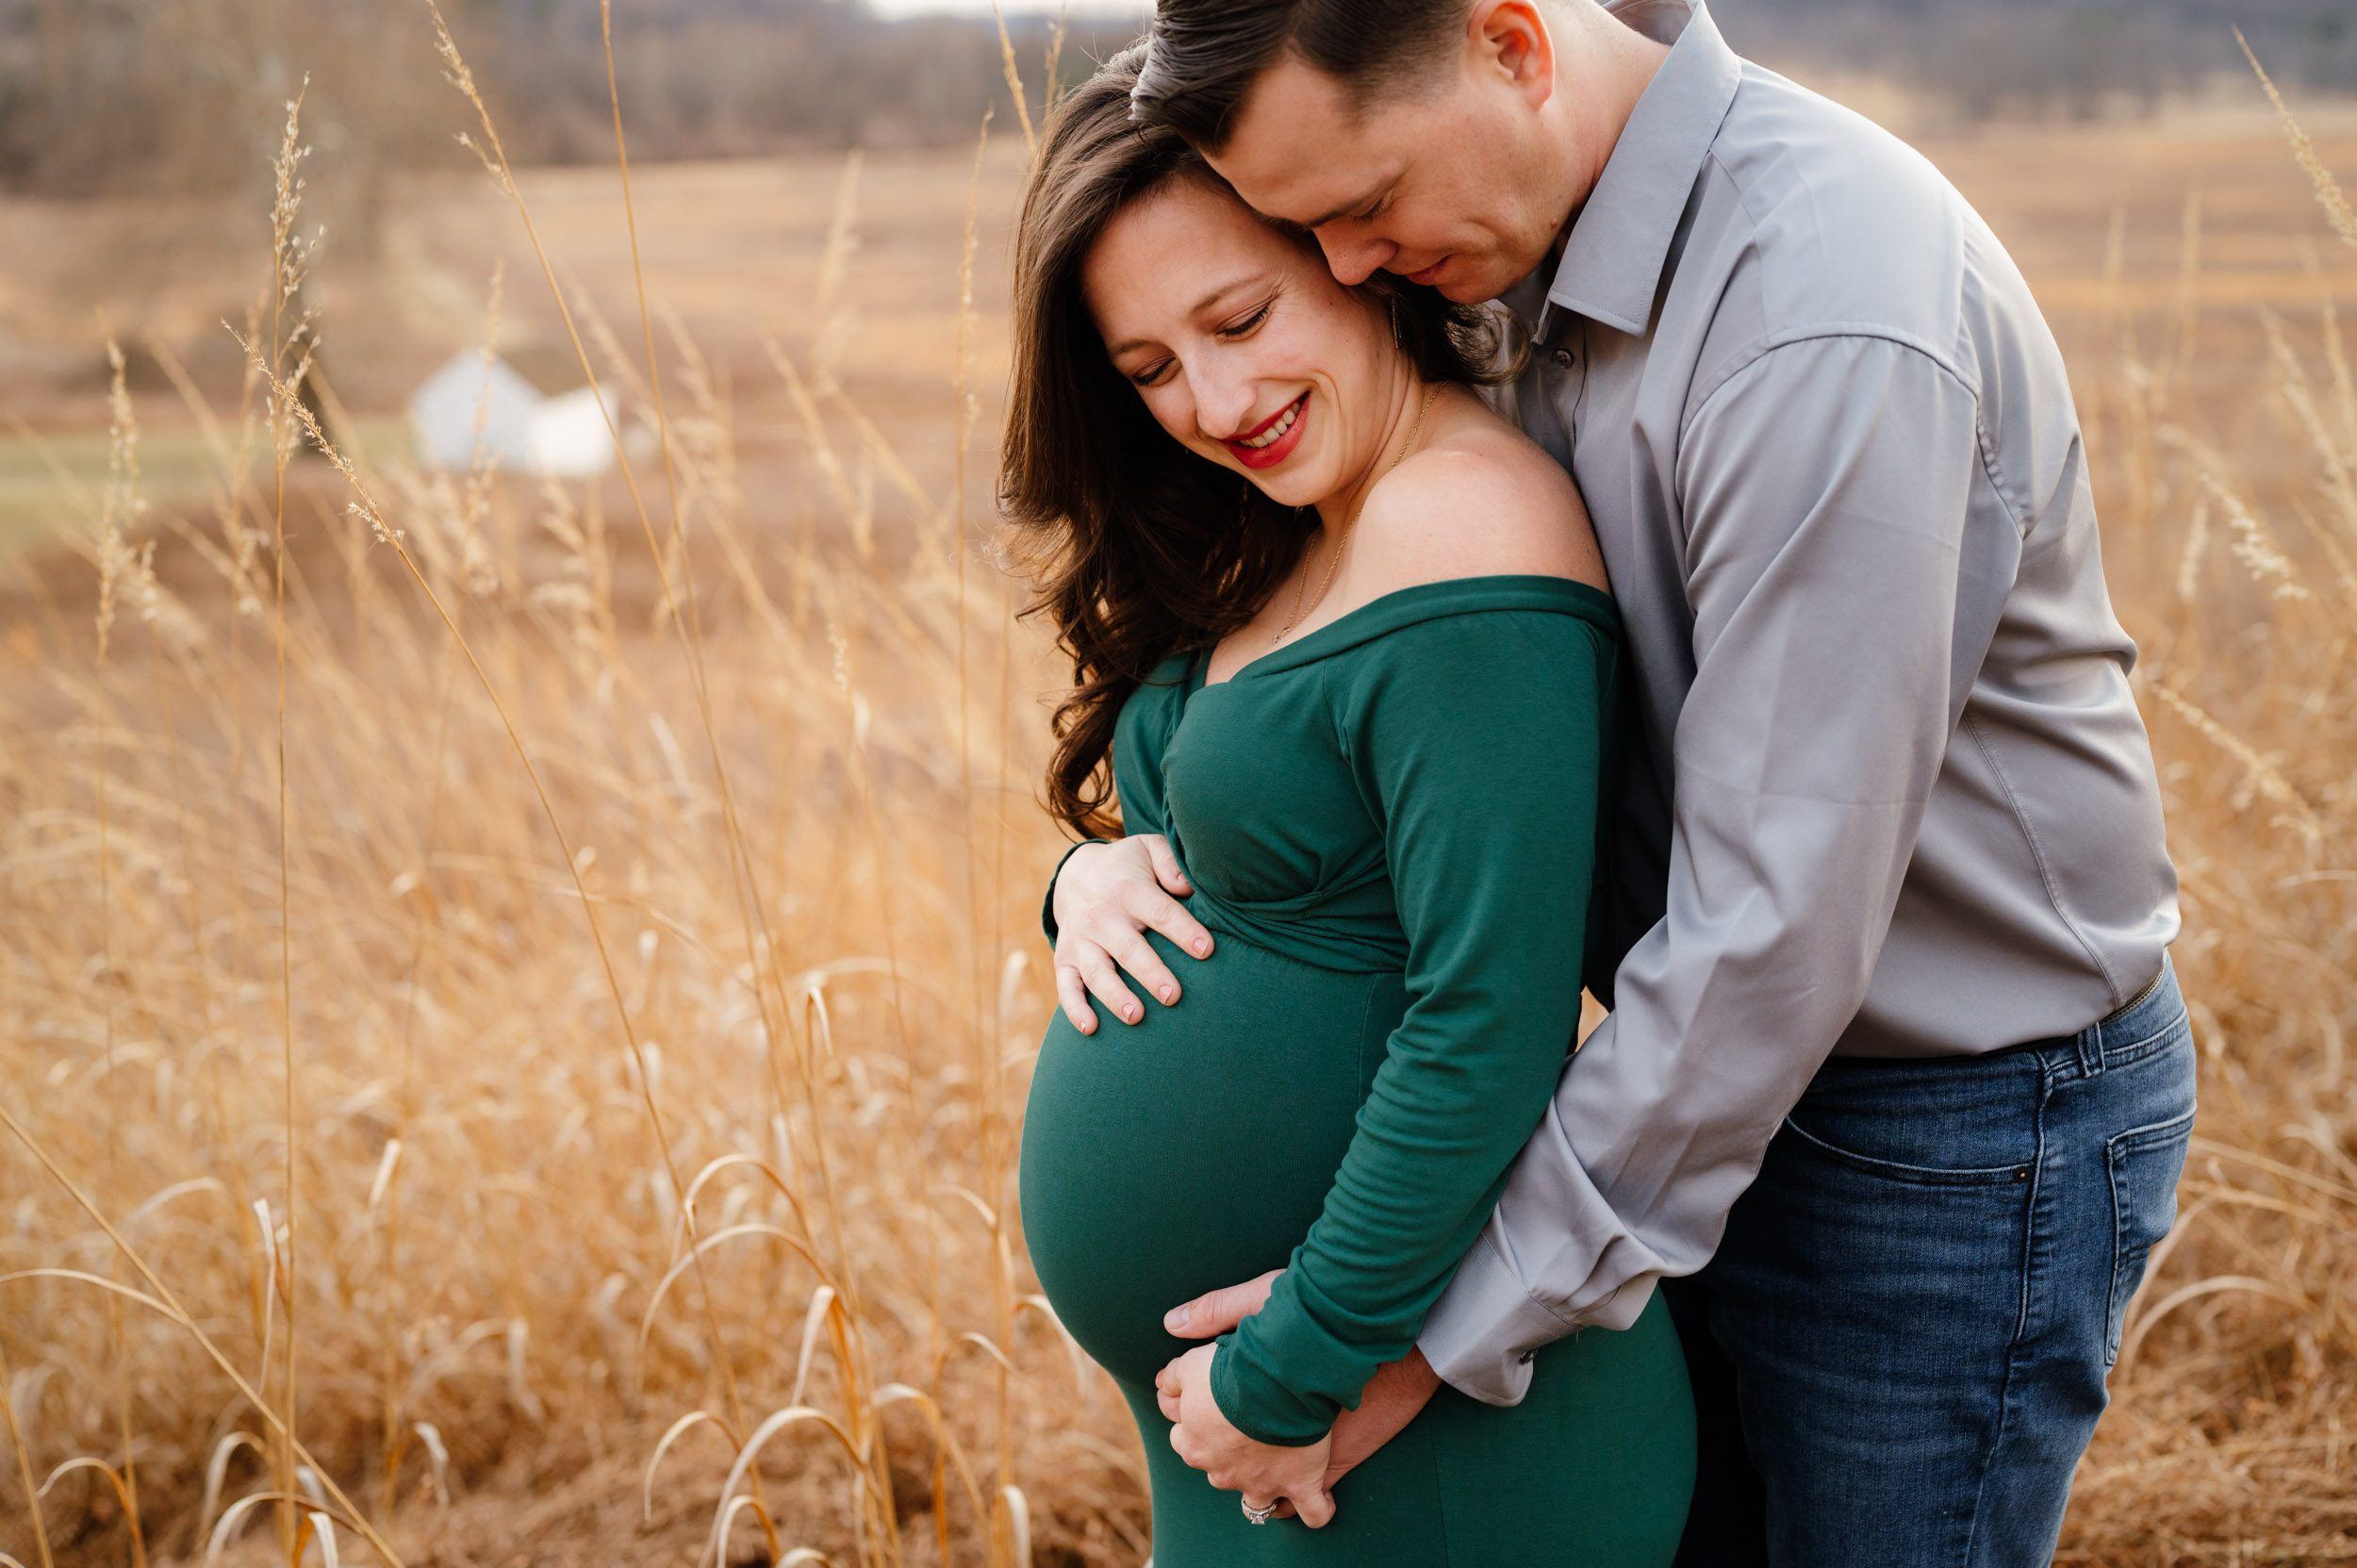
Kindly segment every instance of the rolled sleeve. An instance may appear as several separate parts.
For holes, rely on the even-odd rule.
[[[1511,1405],[1526,1391],[1534,1350],[1584,1326],[1628,1327],[1661,1277],[1691,1274],[1716,1250],[1732,1205],[1756,1176],[1771,1139],[1864,1000],[1932,790],[2019,557],[2020,534],[1985,472],[1976,390],[1932,353],[1890,337],[1808,337],[1762,352],[1707,393],[1687,424],[1676,458],[1695,674],[1673,737],[1673,808],[1666,912],[1624,958],[1613,982],[1615,1007],[1566,1068],[1539,1130],[1516,1161],[1492,1218],[1426,1321],[1419,1344],[1443,1379],[1475,1398]]]

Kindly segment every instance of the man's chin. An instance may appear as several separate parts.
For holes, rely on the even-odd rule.
[[[1457,254],[1451,254],[1431,267],[1417,272],[1404,274],[1409,281],[1429,286],[1445,298],[1457,304],[1476,305],[1494,299],[1511,286],[1514,279],[1500,281],[1488,275],[1492,270]]]

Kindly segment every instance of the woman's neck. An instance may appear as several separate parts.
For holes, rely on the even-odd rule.
[[[1371,491],[1392,467],[1427,389],[1422,379],[1403,361],[1398,373],[1393,377],[1386,397],[1387,405],[1375,437],[1343,486],[1313,503],[1326,534],[1339,536],[1355,519]]]

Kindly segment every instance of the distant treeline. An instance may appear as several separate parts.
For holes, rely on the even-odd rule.
[[[309,75],[304,123],[317,179],[364,187],[388,168],[471,161],[452,141],[475,117],[444,78],[423,0],[0,0],[0,189],[53,194],[239,190],[264,181],[285,118],[283,104]],[[999,31],[989,14],[887,22],[853,0],[613,0],[614,52],[634,158],[735,157],[803,146],[938,144],[971,140],[987,107],[1012,121]],[[611,159],[615,152],[598,0],[438,0],[517,166]],[[1139,21],[1076,19],[1066,30],[1061,74],[1068,80],[1133,37]],[[1052,23],[1024,15],[1008,19],[1007,32],[1035,110]]]
[[[2248,74],[2233,32],[2238,26],[2271,76],[2286,87],[2339,91],[2357,90],[2357,4],[2350,0],[1714,0],[1713,12],[1735,48],[1766,61],[1824,61],[1888,76],[1974,119],[2000,113],[2091,113],[2123,104],[2150,106],[2163,95],[2196,88],[2217,74]]]
[[[988,13],[890,22],[847,0],[617,0],[617,72],[634,140],[671,157],[733,156],[796,145],[880,146],[970,141],[994,105],[1004,134],[1014,130],[998,25]],[[534,161],[599,160],[612,157],[612,130],[596,0],[472,0],[472,16],[486,65],[516,130],[519,157]],[[1143,3],[1129,15],[1072,21],[1066,25],[1058,74],[1069,82],[1137,35],[1147,13]],[[1006,19],[1007,37],[1035,113],[1042,98],[1042,72],[1054,24],[1029,14]]]
[[[386,170],[452,157],[451,136],[471,118],[440,76],[422,0],[0,0],[0,188],[53,193],[245,189],[262,177],[288,94],[310,74],[305,117],[320,171],[364,193]],[[2231,31],[2238,24],[2278,79],[2306,89],[2357,89],[2357,4],[2332,0],[1717,0],[1713,12],[1736,47],[1775,64],[1818,61],[1884,74],[1964,113],[2081,112],[2154,98],[2243,66]],[[1010,112],[997,32],[989,16],[886,21],[853,0],[613,0],[618,74],[635,156],[651,158],[749,155],[794,147],[958,142],[972,136],[986,105]],[[601,160],[613,155],[597,0],[442,0],[517,164]],[[1063,52],[1067,75],[1125,42],[1132,23],[1118,17],[1076,23]],[[1049,25],[1029,16],[1009,21],[1015,54],[1035,93]]]

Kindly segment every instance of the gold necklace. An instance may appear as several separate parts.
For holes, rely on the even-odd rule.
[[[1428,388],[1406,441],[1384,470],[1384,477],[1395,470],[1413,447],[1426,415],[1440,389],[1437,381]],[[1363,494],[1353,507],[1339,536],[1321,585],[1318,604],[1322,602],[1349,536],[1366,498]],[[1308,578],[1304,573],[1297,586],[1295,602],[1291,618],[1273,635],[1271,647],[1275,648],[1301,619]]]

